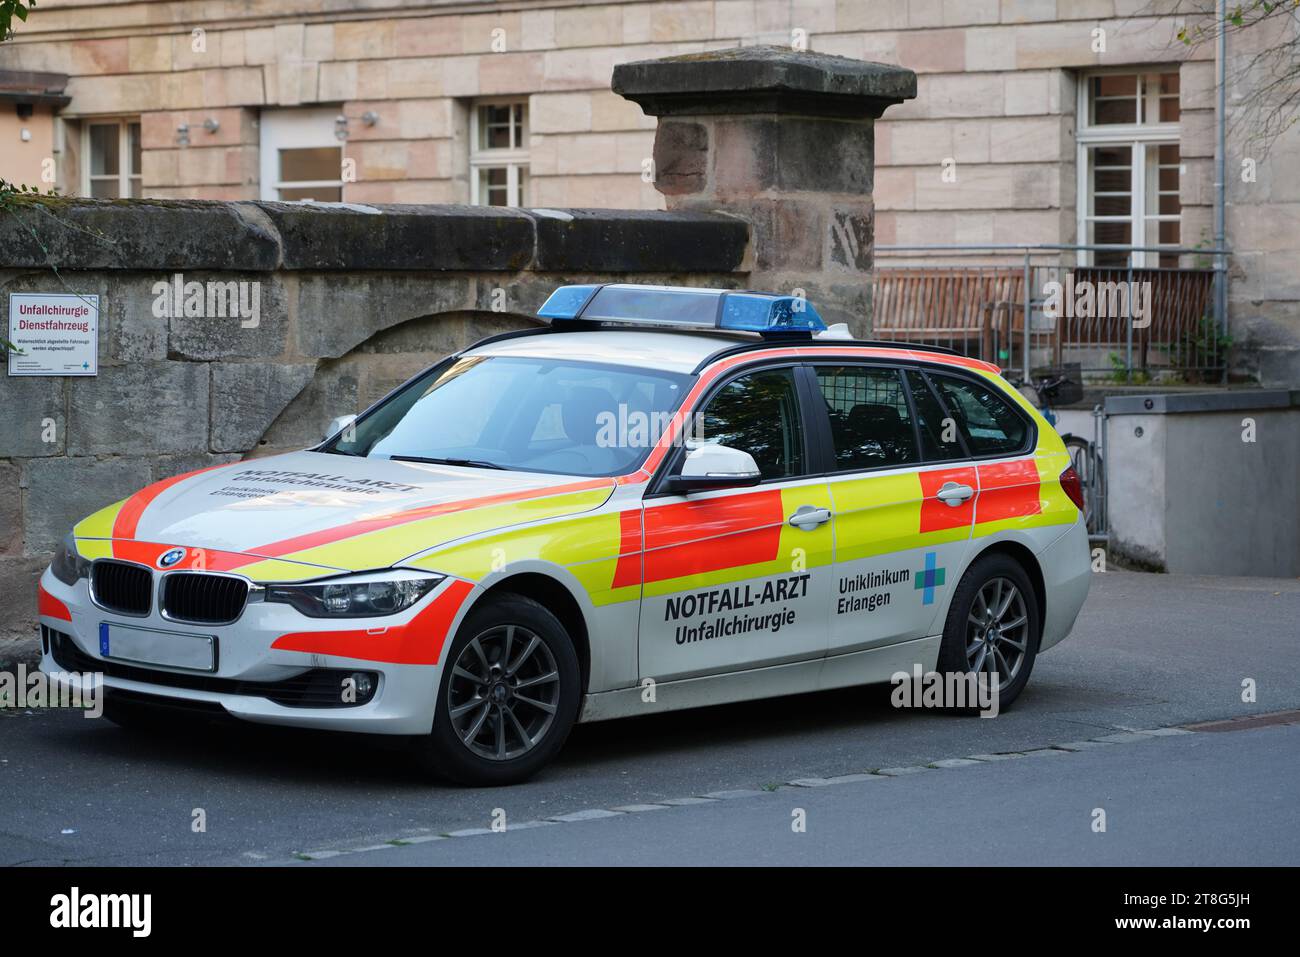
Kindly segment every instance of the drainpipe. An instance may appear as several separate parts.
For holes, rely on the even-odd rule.
[[[1215,247],[1220,250],[1226,249],[1226,36],[1226,0],[1216,0],[1216,15],[1218,22],[1215,63],[1216,90],[1215,195],[1214,221],[1215,229]],[[1219,253],[1216,257],[1216,271],[1214,293],[1214,317],[1219,334],[1227,334],[1227,263],[1225,254]],[[1225,361],[1224,379],[1227,374]]]

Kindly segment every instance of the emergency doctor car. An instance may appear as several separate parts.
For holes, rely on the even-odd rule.
[[[539,313],[550,325],[486,339],[420,374],[358,417],[338,419],[324,443],[309,450],[212,468],[166,479],[88,517],[74,527],[39,584],[44,670],[103,675],[109,717],[129,725],[171,708],[205,711],[255,722],[411,736],[420,759],[438,774],[469,784],[502,784],[526,779],[557,753],[574,723],[885,681],[901,670],[986,675],[1005,709],[1026,687],[1036,656],[1068,635],[1089,587],[1090,567],[1080,484],[1059,436],[991,365],[935,348],[853,340],[801,298],[747,292],[611,284],[557,288]]]

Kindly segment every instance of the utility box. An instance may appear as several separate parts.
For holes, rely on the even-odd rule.
[[[1153,570],[1193,574],[1280,577],[1300,577],[1300,390],[1245,390],[1216,392],[1106,397],[1104,408],[1107,419],[1105,456],[1111,553],[1120,560]]]

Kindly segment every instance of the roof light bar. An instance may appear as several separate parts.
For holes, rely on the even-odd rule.
[[[807,335],[826,330],[826,325],[811,303],[801,297],[756,292],[629,284],[562,286],[556,289],[538,312],[539,317],[551,319],[554,326],[575,322],[695,329],[719,329],[760,333],[767,336]]]

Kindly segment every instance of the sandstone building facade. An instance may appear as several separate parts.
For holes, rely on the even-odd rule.
[[[0,46],[0,176],[83,196],[405,203],[464,203],[548,207],[664,208],[653,170],[654,119],[609,89],[617,63],[741,45],[774,44],[906,66],[919,74],[918,94],[876,124],[876,245],[1082,243],[1191,247],[1213,245],[1215,114],[1213,45],[1186,46],[1177,36],[1208,5],[1200,0],[459,0],[138,0],[131,2],[42,1],[14,38]],[[1300,380],[1300,277],[1293,268],[1300,248],[1300,130],[1282,134],[1265,156],[1251,156],[1250,130],[1229,126],[1226,233],[1232,256],[1229,311],[1238,374],[1272,384]],[[1080,254],[1092,266],[1192,267],[1197,257],[1149,252]],[[1230,67],[1277,37],[1275,24],[1231,37]]]

